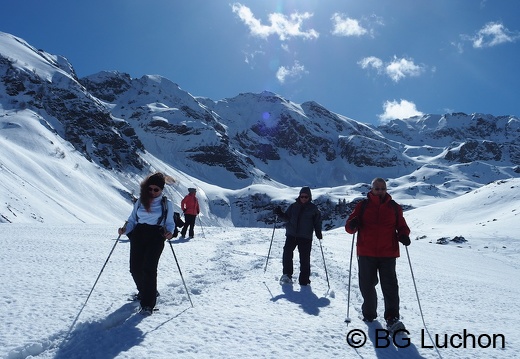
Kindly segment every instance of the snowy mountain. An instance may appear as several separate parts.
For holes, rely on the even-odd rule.
[[[454,197],[494,181],[518,177],[520,172],[520,123],[517,117],[458,113],[397,120],[382,126],[374,127],[331,112],[313,101],[297,104],[272,93],[247,93],[219,101],[194,96],[164,77],[147,75],[135,80],[120,72],[101,72],[78,80],[71,64],[63,57],[47,53],[10,34],[0,33],[0,142],[2,146],[0,161],[1,197],[0,222],[23,222],[98,223],[123,218],[129,211],[131,194],[137,190],[139,181],[151,171],[161,170],[178,180],[166,193],[178,204],[188,187],[197,186],[203,207],[203,220],[207,225],[272,226],[272,207],[292,202],[301,186],[309,185],[313,188],[315,201],[323,211],[327,230],[342,225],[350,202],[364,195],[372,178],[378,176],[388,177],[393,196],[408,209]],[[99,186],[109,186],[111,190],[109,198],[99,195]],[[23,187],[18,192],[12,192],[12,184]],[[34,203],[47,203],[45,212]]]
[[[494,358],[509,359],[518,358],[520,332],[515,322],[520,313],[519,239],[517,234],[519,190],[518,118],[507,116],[453,114],[433,115],[394,121],[376,128],[328,111],[314,102],[295,104],[272,93],[246,94],[217,101],[195,97],[163,77],[147,75],[138,80],[117,72],[103,72],[78,80],[71,64],[63,57],[40,51],[16,36],[0,33],[0,281],[3,285],[0,336],[0,357],[7,359],[46,358],[64,359],[183,358]],[[407,209],[405,217],[412,231],[412,246],[402,249],[397,265],[402,317],[410,335],[394,344],[377,338],[384,322],[381,317],[370,327],[362,322],[356,258],[352,264],[350,292],[348,284],[352,237],[343,230],[344,220],[354,202],[364,196],[373,176],[388,177],[389,193]],[[144,176],[158,169],[177,179],[164,190],[177,206],[189,187],[197,187],[202,209],[194,240],[175,239],[166,244],[158,269],[159,311],[146,318],[136,313],[137,304],[126,300],[135,290],[128,268],[128,240],[115,234],[131,211],[131,197]],[[311,256],[311,287],[278,285],[285,230],[273,222],[272,207],[292,203],[302,185],[309,185],[326,219],[323,241],[314,241]],[[355,348],[346,339],[363,339],[367,341]],[[353,322],[348,327],[344,320],[348,309]]]

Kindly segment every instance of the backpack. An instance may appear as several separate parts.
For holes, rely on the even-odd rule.
[[[180,213],[178,212],[174,212],[173,218],[175,223],[176,227],[183,227],[185,223],[184,222],[181,218]]]

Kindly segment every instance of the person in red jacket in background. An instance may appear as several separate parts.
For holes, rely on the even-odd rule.
[[[401,206],[395,202],[387,192],[386,181],[382,178],[376,178],[372,181],[370,193],[366,194],[368,198],[358,203],[346,221],[345,230],[351,234],[358,233],[357,244],[358,267],[359,273],[359,286],[364,301],[362,305],[363,321],[372,322],[377,316],[377,299],[376,286],[379,278],[384,299],[384,317],[389,331],[405,330],[404,324],[400,321],[399,304],[399,290],[396,272],[396,258],[400,256],[399,247],[399,241],[407,247],[410,243],[410,230],[403,216],[403,211]]]
[[[185,237],[188,230],[189,238],[194,238],[194,229],[196,217],[200,212],[200,209],[197,197],[196,196],[196,188],[188,188],[188,195],[185,196],[181,202],[181,210],[183,211],[185,219],[185,223],[181,231],[181,237]]]

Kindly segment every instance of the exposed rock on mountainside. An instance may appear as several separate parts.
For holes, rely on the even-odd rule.
[[[443,196],[478,187],[494,180],[518,176],[520,172],[520,121],[517,117],[458,113],[424,116],[392,121],[377,128],[331,112],[312,100],[299,105],[270,92],[246,93],[218,101],[194,96],[164,77],[147,75],[137,79],[120,72],[101,72],[78,80],[71,64],[63,56],[56,56],[34,48],[20,38],[0,32],[0,113],[31,111],[42,127],[67,141],[86,159],[104,169],[119,173],[144,175],[164,164],[204,183],[236,191],[257,184],[266,184],[277,187],[310,185],[314,189],[347,186],[362,192],[373,177],[404,178],[411,184],[405,195],[415,199],[419,194],[430,196]],[[241,194],[236,197],[208,199],[208,206],[216,208],[241,202],[244,195],[258,208],[258,198],[264,198],[261,193]],[[324,194],[315,199],[326,207],[329,218],[338,218],[337,207],[347,208],[341,197]],[[258,216],[251,214],[252,221],[266,222],[267,212]]]

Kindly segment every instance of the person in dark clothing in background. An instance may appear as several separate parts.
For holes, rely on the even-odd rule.
[[[396,272],[396,258],[400,256],[399,247],[399,241],[407,247],[410,243],[410,230],[403,216],[403,211],[400,205],[395,202],[387,192],[386,181],[382,178],[376,178],[372,181],[370,193],[366,194],[368,198],[358,203],[346,221],[345,230],[351,234],[358,233],[357,244],[359,279],[359,286],[363,298],[362,311],[364,321],[371,322],[377,317],[377,297],[376,286],[380,280],[385,305],[384,316],[388,330],[393,331],[406,329],[400,320],[399,305],[399,290]]]
[[[280,284],[292,283],[293,267],[293,258],[294,250],[298,247],[300,263],[300,272],[298,280],[300,285],[305,286],[310,285],[310,257],[314,230],[317,239],[322,240],[322,224],[321,213],[316,205],[312,201],[311,191],[309,187],[303,187],[300,191],[299,196],[288,208],[285,213],[279,205],[275,210],[275,214],[286,222],[286,240],[283,252],[283,274],[280,280]]]

